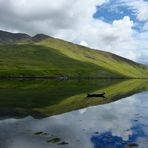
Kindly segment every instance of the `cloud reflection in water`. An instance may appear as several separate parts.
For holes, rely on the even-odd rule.
[[[72,148],[79,147],[91,148],[93,147],[97,148],[106,147],[126,147],[128,143],[135,143],[145,148],[148,144],[148,110],[147,112],[148,104],[148,99],[147,101],[148,94],[147,92],[134,95],[129,97],[115,102],[103,105],[88,108],[59,115],[46,118],[42,119],[33,119],[32,117],[28,117],[23,119],[6,119],[0,121],[0,145],[4,148],[38,148],[45,147],[43,148],[51,147],[55,148],[60,146],[58,144],[48,143],[47,144],[47,140],[56,137],[60,138],[62,142],[63,141],[68,142],[68,144],[63,146],[64,148],[68,147]],[[47,133],[47,135],[34,135],[34,133],[41,131]]]

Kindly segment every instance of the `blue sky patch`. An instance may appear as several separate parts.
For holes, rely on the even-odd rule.
[[[98,19],[102,19],[104,21],[108,23],[112,23],[115,19],[116,20],[122,19],[124,16],[128,16],[132,19],[130,20],[137,21],[136,16],[136,10],[128,7],[129,6],[119,5],[121,4],[116,2],[112,0],[108,2],[107,2],[100,6],[97,6],[97,10],[95,14],[94,13],[94,18]]]
[[[110,1],[103,4],[103,5],[95,7],[97,8],[95,14],[92,16],[96,19],[100,19],[107,23],[112,24],[113,21],[115,20],[119,20],[123,18],[125,16],[129,16],[132,21],[134,22],[134,27],[132,28],[140,32],[141,32],[144,24],[146,22],[142,21],[139,21],[137,18],[137,10],[133,8],[123,4],[116,0],[110,0]]]

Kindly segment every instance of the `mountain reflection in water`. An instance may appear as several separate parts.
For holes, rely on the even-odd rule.
[[[79,82],[72,86],[67,87],[67,89],[75,90],[76,95],[70,96],[64,94],[65,98],[55,103],[44,105],[39,106],[39,105],[34,103],[31,107],[25,107],[25,102],[21,104],[21,101],[16,103],[12,103],[7,105],[7,103],[3,101],[4,96],[8,96],[9,100],[11,98],[12,92],[7,94],[0,94],[1,104],[1,109],[10,108],[18,111],[18,106],[20,111],[18,116],[16,119],[16,114],[11,114],[10,117],[7,111],[7,115],[1,112],[0,129],[0,147],[5,148],[50,148],[48,147],[55,148],[63,147],[66,148],[111,148],[138,147],[142,148],[147,148],[148,142],[148,95],[146,81],[130,80],[131,81],[126,81],[110,83],[106,85],[99,86],[99,90],[97,83],[93,81],[94,87],[90,90],[93,92],[101,92],[106,91],[107,96],[107,100],[103,100],[103,98],[97,99],[99,98],[90,99],[86,100],[86,93],[89,90],[85,83],[85,88],[81,83],[80,88],[78,86]],[[2,89],[12,90],[19,90],[24,96],[24,90],[28,89],[28,85],[20,87],[20,83],[16,85],[12,87],[12,83],[11,85],[7,83],[0,91],[2,92]],[[54,116],[41,118],[37,119],[35,115],[35,118],[28,115],[34,111],[38,112],[41,114],[47,116],[53,115]],[[21,94],[16,94],[13,96],[17,97]],[[38,89],[38,85],[35,85],[37,89]],[[30,96],[29,93],[25,96]],[[69,104],[69,107],[64,106]],[[77,91],[74,89],[80,89]],[[28,108],[29,112],[26,112]],[[36,88],[34,86],[33,90]],[[68,111],[68,113],[63,113]],[[55,114],[60,114],[58,115],[54,115]],[[15,99],[19,100],[18,98]]]

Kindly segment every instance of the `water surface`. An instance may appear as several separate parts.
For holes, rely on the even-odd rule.
[[[61,147],[66,148],[120,148],[133,147],[148,148],[148,87],[146,81],[133,80],[119,81],[83,81],[46,81],[33,81],[1,81],[0,92],[0,148],[57,148]],[[106,92],[105,98],[87,98],[87,92]]]

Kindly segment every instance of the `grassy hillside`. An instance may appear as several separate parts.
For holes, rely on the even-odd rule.
[[[51,38],[49,39],[43,40],[39,42],[35,43],[38,45],[42,45],[48,47],[50,47],[56,49],[60,52],[67,56],[72,58],[73,59],[81,61],[86,62],[92,63],[104,69],[111,71],[111,72],[130,77],[147,77],[148,75],[148,66],[143,66],[145,65],[140,64],[124,58],[111,53],[98,50],[93,50],[85,47],[70,43],[71,42],[66,42],[62,40]]]
[[[126,59],[110,53],[97,50],[94,50],[80,46],[61,40],[53,38],[45,38],[40,35],[39,38],[35,36],[34,40],[27,43],[27,41],[23,43],[19,43],[11,44],[13,43],[5,44],[0,44],[0,77],[19,76],[64,76],[87,77],[87,76],[91,77],[116,78],[127,77],[140,78],[144,78],[148,76],[148,67],[145,66]]]
[[[24,45],[15,45],[11,44],[13,45],[0,45],[0,76],[45,76],[49,75],[50,76],[60,75],[71,76],[90,76],[105,77],[103,76],[110,77],[119,77],[116,73],[112,72],[94,64],[89,62],[86,62],[74,59],[62,53],[55,49],[48,47],[46,47],[39,45],[28,44]]]

